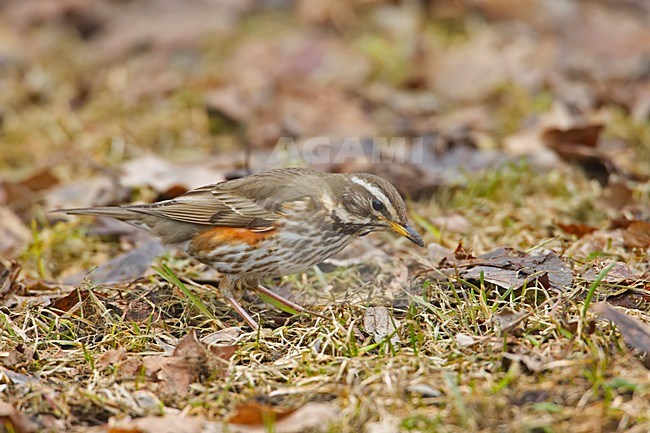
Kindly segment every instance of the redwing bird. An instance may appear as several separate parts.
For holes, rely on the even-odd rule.
[[[420,246],[424,245],[421,236],[408,224],[405,203],[396,190],[386,179],[370,174],[330,174],[302,168],[287,168],[271,170],[191,190],[173,199],[150,204],[110,207],[67,209],[60,211],[75,215],[92,215],[112,217],[148,231],[161,238],[164,243],[178,246],[189,255],[212,267],[224,275],[218,288],[226,300],[254,330],[259,326],[233,296],[233,288],[240,286],[265,294],[297,311],[306,312],[303,308],[283,298],[259,284],[261,279],[301,273],[337,253],[355,238],[376,231],[392,230]]]

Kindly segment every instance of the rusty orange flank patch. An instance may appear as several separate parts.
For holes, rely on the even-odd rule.
[[[213,249],[220,245],[229,244],[245,243],[254,246],[263,240],[274,235],[276,230],[269,230],[262,232],[258,232],[245,228],[238,228],[218,226],[198,233],[193,237],[193,249],[199,251],[208,251]]]

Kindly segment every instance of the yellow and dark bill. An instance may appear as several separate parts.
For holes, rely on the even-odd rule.
[[[424,247],[424,243],[420,235],[411,227],[408,224],[404,225],[393,221],[389,221],[390,226],[392,230],[400,235],[405,237],[420,247]]]

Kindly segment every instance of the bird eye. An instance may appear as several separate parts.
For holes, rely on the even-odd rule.
[[[376,211],[381,211],[384,209],[384,205],[383,204],[380,200],[376,199],[373,199],[371,205],[372,203],[372,208]]]

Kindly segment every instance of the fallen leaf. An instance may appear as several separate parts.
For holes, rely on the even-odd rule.
[[[237,327],[228,327],[207,335],[201,338],[201,342],[208,345],[222,343],[226,343],[230,344],[234,343],[237,339],[242,333],[241,328]]]
[[[17,386],[24,386],[28,384],[32,384],[41,382],[41,380],[33,376],[21,373],[16,372],[12,370],[2,367],[0,367],[0,374],[4,375],[8,380],[12,383]]]
[[[602,282],[613,284],[619,284],[626,283],[631,284],[640,280],[642,276],[640,272],[635,271],[626,264],[622,262],[616,262],[612,268],[602,280]],[[606,260],[599,263],[595,264],[584,273],[583,278],[589,282],[593,282],[603,269],[611,265],[612,260]]]
[[[555,151],[566,161],[580,165],[590,177],[596,179],[603,185],[607,184],[610,174],[617,171],[614,163],[604,152],[597,148],[597,143],[603,124],[589,124],[587,125],[577,125],[567,129],[561,128],[550,128],[544,131],[542,135],[542,140],[547,146]]]
[[[277,433],[299,433],[307,431],[314,432],[326,432],[330,431],[330,424],[339,419],[341,411],[330,404],[324,403],[310,402],[296,410],[291,410],[292,413],[286,414],[276,421],[274,425],[274,431]],[[264,433],[268,431],[267,426],[263,424],[250,425],[236,424],[229,422],[228,429],[235,433]]]
[[[409,392],[420,395],[425,398],[434,398],[442,396],[442,392],[430,385],[421,383],[413,383],[415,384],[408,385],[405,389]]]
[[[189,164],[174,163],[153,155],[147,155],[124,163],[120,168],[122,174],[119,180],[121,185],[125,187],[140,187],[144,185],[148,185],[158,192],[165,192],[171,188],[180,186],[190,189],[218,182],[224,179],[223,173],[216,170],[208,163],[197,163]]]
[[[601,317],[615,323],[618,327],[626,343],[630,346],[643,352],[650,352],[650,327],[645,323],[618,310],[606,302],[594,303],[590,308]]]
[[[108,426],[107,433],[207,433],[220,432],[221,423],[211,422],[206,419],[199,417],[188,417],[176,415],[167,415],[163,416],[148,416],[130,420],[129,419],[117,422],[115,425]]]
[[[519,362],[529,371],[533,373],[539,372],[543,369],[544,365],[542,361],[539,356],[523,354],[504,353],[503,357],[511,361]]]
[[[163,253],[164,249],[161,243],[156,239],[149,239],[141,244],[136,248],[126,253],[112,259],[102,264],[85,275],[83,279],[87,279],[97,284],[115,283],[122,282],[129,282],[141,277],[150,267],[156,257]],[[82,281],[74,281],[66,280],[67,283],[77,284]]]
[[[204,346],[200,343],[196,336],[196,332],[192,331],[180,340],[172,352],[171,356],[164,356],[158,355],[146,356],[142,359],[145,368],[148,375],[154,377],[163,383],[163,385],[168,391],[176,393],[180,395],[187,395],[189,389],[189,385],[197,380],[202,369],[205,365],[208,356],[208,352]]]
[[[605,207],[619,211],[634,202],[634,190],[623,180],[615,181],[611,178],[607,186],[603,191],[601,196],[598,200],[598,203]]]
[[[390,335],[390,341],[393,343],[398,343],[400,339],[398,333],[395,332],[400,323],[391,317],[387,308],[382,306],[378,306],[376,307],[368,307],[364,315],[364,327],[367,333],[373,336],[375,342],[380,343]]]
[[[484,280],[504,288],[519,288],[525,285],[539,284],[543,287],[551,287],[557,290],[562,290],[572,283],[572,273],[570,268],[553,252],[537,254],[530,254],[509,248],[499,248],[489,253],[470,259],[457,262],[453,265],[460,267],[464,266],[472,268],[460,273],[461,278],[478,281],[482,275]]]
[[[212,345],[207,349],[214,355],[219,358],[224,360],[228,360],[240,349],[240,345]]]
[[[623,231],[623,239],[626,247],[631,248],[639,248],[644,249],[650,247],[650,222],[642,221],[634,221]]]
[[[18,290],[18,284],[16,284],[21,267],[17,262],[7,260],[0,257],[0,302],[8,298]]]
[[[24,209],[28,207],[34,199],[34,193],[45,190],[54,186],[59,182],[58,178],[53,174],[50,168],[45,168],[18,182],[11,182],[5,181],[0,183],[0,190],[2,190],[0,204],[11,204],[13,209]]]
[[[8,403],[2,402],[0,400],[0,431],[4,432],[27,433],[35,432],[37,430],[37,426],[24,415],[16,410],[13,406]]]
[[[89,292],[86,290],[82,291],[78,289],[71,291],[68,295],[57,299],[49,304],[46,308],[52,309],[54,313],[60,316],[67,313],[71,314],[75,312],[89,296]]]
[[[97,366],[102,367],[113,365],[117,365],[123,361],[126,357],[126,350],[122,348],[117,349],[111,349],[102,354],[97,360],[96,363]]]
[[[167,414],[162,416],[148,416],[135,419],[127,419],[115,422],[101,430],[110,433],[215,433],[225,431],[233,433],[268,433],[268,425],[261,423],[251,425],[228,423],[217,421],[211,421],[198,416],[183,416],[175,414]],[[327,403],[310,402],[289,414],[285,414],[273,424],[274,433],[301,433],[307,431],[317,433],[330,431],[330,423],[336,422],[340,415],[340,410]]]
[[[564,224],[555,222],[555,225],[561,229],[564,232],[568,234],[578,236],[576,237],[580,238],[584,236],[597,230],[597,228],[581,223]]]
[[[503,332],[509,332],[516,328],[522,321],[530,315],[530,313],[524,312],[516,313],[504,308],[497,315],[493,316],[493,321],[497,324],[500,331]]]
[[[57,186],[49,190],[44,193],[44,207],[48,210],[53,210],[65,208],[104,206],[123,201],[128,199],[128,189],[120,187],[115,178],[107,176],[96,176],[87,179],[79,180],[69,183]],[[58,217],[59,214],[52,214]]]
[[[13,211],[6,207],[0,205],[0,253],[6,256],[11,256],[20,252],[31,238],[31,232],[17,215]]]
[[[469,335],[460,333],[455,335],[455,339],[458,344],[462,347],[470,346],[474,344],[476,341],[476,339]]]
[[[251,401],[237,405],[233,414],[228,419],[229,424],[236,424],[248,426],[263,426],[269,423],[274,423],[296,411],[296,408],[290,408],[277,406],[273,406],[255,401]]]

